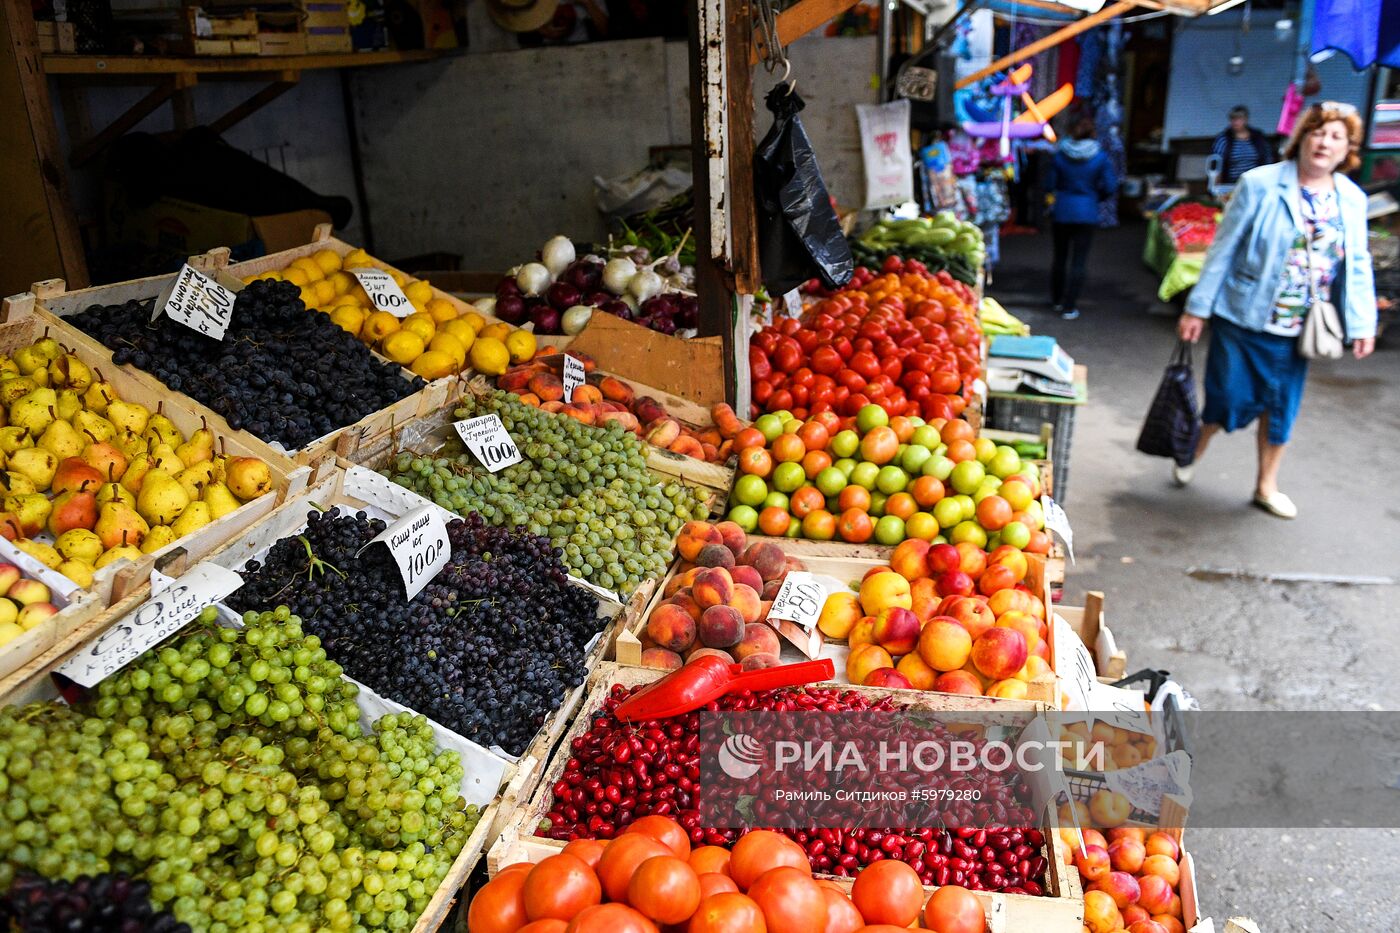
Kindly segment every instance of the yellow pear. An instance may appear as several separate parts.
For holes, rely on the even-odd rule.
[[[84,362],[72,354],[64,353],[52,361],[48,367],[51,384],[65,386],[80,393],[87,389],[93,381],[92,371]]]
[[[0,429],[0,451],[7,455],[13,454],[16,450],[34,447],[34,437],[27,428],[8,426]]]
[[[66,420],[54,420],[46,429],[36,443],[36,447],[50,451],[61,460],[79,456],[86,445],[87,439],[73,428]]]
[[[57,538],[54,546],[61,556],[69,560],[77,560],[90,564],[94,562],[104,549],[100,537],[93,531],[75,527],[65,532]]]
[[[10,455],[7,462],[10,471],[22,474],[31,480],[39,490],[49,489],[61,460],[51,450],[36,448],[23,448]]]
[[[21,530],[26,537],[31,537],[40,533],[45,527],[53,506],[49,499],[42,493],[7,495],[3,501],[4,511],[13,514],[19,523]]]
[[[19,376],[13,376],[0,380],[0,402],[8,407],[30,392],[39,387],[35,381],[27,377]]]
[[[80,395],[72,389],[64,389],[57,392],[56,414],[58,418],[65,421],[70,421],[82,408],[82,403]]]
[[[213,458],[213,477],[216,482],[225,482],[227,478],[227,466],[229,458],[225,455],[221,455]],[[0,436],[3,436],[3,429],[0,429]]]
[[[148,455],[149,449],[147,441],[139,435],[128,432],[120,432],[114,440],[115,444],[127,457],[129,462],[133,462]]]
[[[72,559],[66,559],[55,569],[60,573],[81,587],[86,588],[91,587],[94,581],[94,566],[89,563]]]
[[[52,358],[39,349],[36,344],[16,350],[12,357],[20,373],[27,376],[47,367]]]
[[[117,393],[110,383],[100,380],[92,383],[83,394],[83,399],[87,409],[100,415],[105,415],[108,407],[113,400],[117,399]]]
[[[211,460],[213,456],[215,439],[213,433],[206,427],[201,427],[192,434],[186,442],[177,446],[175,451],[183,463],[188,467]]]
[[[146,474],[137,498],[137,512],[150,524],[171,524],[184,510],[190,503],[190,496],[168,471],[155,467]]]
[[[97,500],[99,508],[109,502],[119,502],[134,510],[136,504],[135,495],[118,482],[112,482],[101,485],[97,493]]]
[[[17,365],[9,355],[0,354],[0,379],[6,379],[20,375]]]
[[[39,493],[39,489],[33,481],[25,474],[12,471],[6,471],[0,474],[0,488],[3,488],[3,494],[16,496]]]
[[[147,474],[154,466],[154,460],[150,455],[143,453],[130,461],[127,468],[120,481],[122,486],[134,494],[139,494]]]
[[[145,430],[150,417],[149,411],[139,404],[115,399],[108,405],[104,415],[120,430],[129,431],[134,434],[142,434]]]
[[[171,445],[162,442],[152,447],[151,454],[157,468],[163,470],[173,476],[178,474],[184,470],[186,465],[176,453]]]
[[[33,557],[51,569],[57,569],[64,560],[52,546],[32,539],[23,539],[13,542],[17,548]]]
[[[212,520],[209,505],[201,501],[192,501],[171,525],[172,530],[178,538],[188,535],[209,524]]]
[[[89,410],[84,410],[76,413],[70,420],[75,429],[91,438],[95,442],[109,442],[114,440],[118,434],[116,428],[107,418]]]
[[[140,560],[143,555],[138,547],[127,545],[112,548],[104,552],[95,563],[95,569],[101,569],[119,560],[126,559],[134,562]]]
[[[245,502],[262,496],[272,489],[272,478],[269,466],[260,459],[247,457],[235,457],[230,460],[226,468],[227,483],[231,491],[241,500]]]
[[[10,419],[11,425],[28,429],[33,436],[39,436],[56,417],[57,394],[50,388],[37,388],[13,403],[10,409]]]
[[[181,444],[184,440],[183,434],[169,418],[159,412],[151,416],[143,433],[146,438],[150,441],[153,449],[158,444],[167,444],[173,448]]]
[[[215,481],[205,485],[201,499],[210,506],[211,519],[216,520],[239,509],[240,505],[225,483]]]
[[[201,498],[202,488],[212,482],[212,463],[205,461],[189,467],[175,477],[193,500]]]
[[[101,507],[99,517],[94,529],[105,550],[124,544],[139,545],[150,529],[148,523],[133,509],[119,502],[109,502]]]
[[[142,542],[141,551],[146,554],[151,554],[172,543],[178,538],[170,526],[162,525],[153,526]]]

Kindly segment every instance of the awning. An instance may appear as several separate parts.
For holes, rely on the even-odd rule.
[[[1400,68],[1400,0],[1316,0],[1312,29],[1311,53],[1334,50],[1346,53],[1358,70],[1376,63]]]

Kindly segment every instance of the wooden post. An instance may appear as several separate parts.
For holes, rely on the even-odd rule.
[[[1120,0],[1114,4],[1073,22],[1065,27],[993,62],[977,72],[957,82],[956,89],[963,89],[990,75],[1015,65],[1049,48],[1053,47],[1127,11],[1138,5],[1132,0]]]

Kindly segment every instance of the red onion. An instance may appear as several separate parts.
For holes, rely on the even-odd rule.
[[[528,313],[524,299],[518,293],[499,295],[495,307],[495,315],[503,321],[512,324],[522,323],[526,318]]]
[[[631,308],[625,303],[618,299],[613,298],[601,303],[598,307],[601,310],[625,320],[629,321],[634,320],[635,316]]]
[[[505,276],[498,284],[495,291],[496,296],[498,299],[510,296],[518,297],[522,296],[520,290],[513,276]]]
[[[676,321],[668,315],[660,314],[655,314],[642,321],[651,329],[662,334],[671,335],[675,333],[677,329]]]
[[[561,314],[558,310],[546,303],[540,303],[533,308],[530,316],[535,325],[536,334],[561,334]]]
[[[593,290],[587,292],[580,303],[597,308],[601,308],[606,303],[610,301],[616,300],[614,295],[602,290]]]
[[[561,312],[579,303],[582,296],[579,289],[565,282],[554,282],[546,292],[546,299],[553,308]]]
[[[570,266],[560,278],[584,292],[598,289],[601,283],[602,271],[602,264],[580,260]]]

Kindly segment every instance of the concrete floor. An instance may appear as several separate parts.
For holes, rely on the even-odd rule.
[[[1176,309],[1156,301],[1157,280],[1140,262],[1144,227],[1130,226],[1097,234],[1079,320],[1064,322],[1048,310],[1049,237],[1044,235],[1003,238],[1001,263],[987,291],[1039,332],[1055,335],[1069,354],[1089,368],[1089,401],[1076,415],[1067,510],[1074,527],[1077,563],[1069,568],[1066,601],[1078,606],[1086,589],[1106,592],[1106,616],[1133,669],[1167,668],[1209,710],[1400,710],[1400,585],[1284,584],[1253,575],[1299,573],[1400,578],[1400,511],[1390,485],[1400,459],[1400,342],[1395,335],[1370,360],[1315,364],[1279,483],[1301,509],[1297,521],[1280,521],[1250,506],[1255,465],[1254,430],[1218,437],[1188,490],[1171,485],[1169,460],[1141,456],[1134,449],[1138,431],[1174,345]],[[1265,933],[1400,930],[1400,830],[1277,829],[1268,831],[1194,827],[1186,837],[1195,858],[1203,911],[1215,917],[1219,931],[1228,916],[1253,916]],[[1244,578],[1189,572],[1194,568],[1246,572]],[[1205,360],[1203,343],[1195,357],[1198,374]]]

